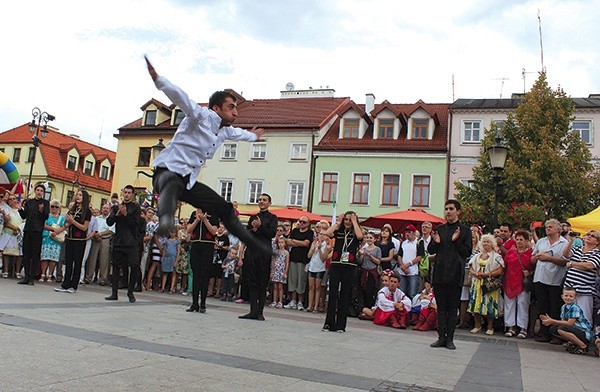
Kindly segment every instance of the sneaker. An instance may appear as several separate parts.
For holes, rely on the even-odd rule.
[[[71,293],[71,294],[76,293],[77,290],[72,287],[71,287],[67,289],[66,292]]]
[[[234,301],[236,302],[234,303],[239,304],[243,304],[247,302],[244,299],[240,298]]]
[[[269,306],[271,308],[275,308],[277,304],[276,302],[272,302]]]
[[[181,294],[185,296],[187,296],[189,293],[186,291],[182,291]]]
[[[282,309],[283,307],[283,306],[282,302],[278,302],[276,306],[277,309]]]
[[[55,287],[54,290],[56,292],[67,292],[67,289],[65,289],[61,286],[57,286],[59,287]]]
[[[286,309],[297,309],[297,305],[296,301],[293,300],[288,303],[288,304],[283,307]]]
[[[303,311],[305,309],[302,302],[298,302],[297,309],[298,310]]]

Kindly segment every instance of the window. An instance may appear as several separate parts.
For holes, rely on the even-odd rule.
[[[389,174],[383,176],[382,197],[382,205],[397,206],[398,204],[399,193],[400,175],[395,175]]]
[[[306,161],[308,157],[307,158],[308,144],[306,143],[292,143],[291,145],[290,160],[297,160]]]
[[[468,143],[479,143],[481,140],[481,121],[477,120],[478,121],[463,121],[463,142]]]
[[[45,187],[44,199],[49,200],[51,200],[52,192],[52,186],[49,182]]]
[[[289,196],[288,205],[293,206],[303,206],[304,186],[303,182],[288,182],[289,192]]]
[[[185,117],[185,115],[180,109],[176,109],[174,117],[174,125],[178,125],[182,122]]]
[[[392,139],[393,137],[394,125],[394,119],[380,119],[379,121],[378,132],[378,138],[381,139]]]
[[[226,180],[219,180],[219,184],[218,187],[220,196],[226,200],[227,202],[231,202],[232,200],[232,196],[233,180],[228,179]]]
[[[412,139],[427,139],[428,137],[428,133],[429,119],[413,119],[412,124]]]
[[[459,179],[459,182],[463,185],[470,189],[474,188],[475,184],[475,180],[471,179]]]
[[[250,180],[248,189],[249,189],[248,199],[248,203],[251,204],[256,204],[258,203],[258,199],[261,193],[264,193],[262,192],[263,186],[263,181],[259,180]]]
[[[354,174],[353,186],[352,203],[355,204],[368,204],[369,183],[370,179],[370,174]]]
[[[33,162],[35,158],[36,148],[34,147],[29,147],[28,156],[27,162]]]
[[[358,138],[359,134],[359,126],[360,120],[358,119],[352,119],[348,118],[343,120],[343,138]]]
[[[592,143],[591,137],[592,133],[592,125],[590,120],[586,121],[576,120],[578,121],[573,121],[572,125],[572,129],[574,132],[579,134],[581,138],[587,145],[591,145]]]
[[[137,166],[141,166],[146,167],[150,166],[151,150],[151,148],[147,147],[139,147],[139,153]]]
[[[503,126],[504,120],[492,120],[491,124],[495,124],[496,128],[498,132],[501,132]]]
[[[67,165],[67,169],[73,170],[77,169],[76,168],[77,157],[73,155],[69,155],[68,158]]]
[[[67,193],[67,197],[66,204],[64,205],[68,206],[71,202],[73,199],[74,195],[74,191],[72,190],[68,190]]]
[[[251,147],[251,159],[254,160],[265,160],[266,156],[267,148],[267,144],[265,143],[253,143]]]
[[[107,166],[103,165],[102,164],[100,171],[100,178],[103,179],[108,180],[109,174],[109,169]]]
[[[417,175],[413,177],[412,206],[429,207],[430,187],[430,176]]]
[[[20,162],[21,148],[14,148],[13,155],[13,160],[12,158],[13,163],[17,163]]]
[[[94,162],[88,161],[86,160],[84,164],[84,174],[91,175],[92,175],[93,163]]]
[[[336,198],[338,182],[338,173],[323,173],[322,176],[321,203],[331,203],[336,201],[335,198]]]
[[[237,144],[233,143],[224,143],[223,146],[221,159],[235,160],[236,159],[237,149]]]
[[[146,126],[152,125],[153,127],[156,123],[156,119],[157,111],[155,110],[147,110],[145,113],[145,120],[143,125]]]
[[[101,207],[108,203],[108,199],[105,198],[101,198],[100,208],[103,208]]]

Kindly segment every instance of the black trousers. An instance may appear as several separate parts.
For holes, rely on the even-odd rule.
[[[236,214],[232,204],[228,202],[208,186],[200,182],[196,182],[190,191],[186,188],[189,176],[184,177],[163,168],[156,168],[153,177],[153,184],[155,191],[159,193],[158,209],[160,216],[173,217],[175,213],[178,200],[184,201],[196,208],[200,208],[205,211],[218,217],[230,233],[238,238],[249,247],[259,251],[265,254],[271,255],[272,251],[270,244],[266,246],[253,237],[250,233],[240,222]]]
[[[73,288],[77,290],[81,274],[83,258],[87,241],[83,240],[74,240],[66,239],[64,246],[65,246],[65,275],[63,278],[63,283],[60,285],[65,289]]]
[[[198,306],[205,308],[206,301],[209,282],[213,267],[212,263],[214,251],[214,245],[209,243],[192,243],[190,251],[190,264],[192,272],[192,305]]]
[[[538,314],[546,314],[555,319],[560,319],[560,313],[563,302],[561,297],[562,289],[560,286],[553,286],[538,282],[534,282],[534,291],[537,303],[536,303]],[[552,338],[549,328],[549,326],[545,326],[541,323],[539,334]]]
[[[332,263],[329,270],[329,298],[325,325],[329,326],[329,331],[345,330],[347,322],[347,316],[352,297],[352,291],[353,287],[356,267],[348,265],[341,265]]]
[[[115,296],[118,292],[119,284],[120,270],[124,270],[124,275],[129,271],[128,286],[128,293],[132,293],[141,275],[139,253],[136,245],[127,248],[123,247],[117,247],[113,248],[112,259],[112,272],[111,276],[112,292]]]
[[[266,292],[269,281],[270,269],[271,260],[255,254],[249,255],[247,252],[242,267],[242,275],[246,277],[246,281],[248,285],[248,299],[250,303],[250,315],[255,316],[262,315],[264,309],[266,298]]]
[[[458,319],[458,311],[460,304],[460,297],[463,286],[438,283],[433,284],[438,311],[438,335],[440,339],[447,340],[453,340],[454,335]]]
[[[34,281],[40,267],[40,261],[42,241],[42,232],[25,231],[23,235],[23,263],[25,271],[25,279]]]

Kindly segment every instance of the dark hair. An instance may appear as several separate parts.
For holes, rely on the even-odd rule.
[[[75,200],[72,205],[68,212],[72,215],[75,216],[78,209],[80,210],[81,214],[79,224],[83,224],[86,216],[89,210],[90,198],[89,193],[85,190],[81,189],[79,190],[82,194],[82,201],[80,206],[76,200]]]
[[[455,205],[453,206],[457,209],[455,210],[461,210],[461,205],[459,201],[454,199],[448,199],[444,205],[445,206],[449,205],[450,204]]]
[[[500,225],[501,228],[503,226],[508,227],[509,231],[512,231],[511,224],[506,222],[502,222]]]
[[[41,188],[43,191],[44,193],[46,190],[45,186],[41,183],[39,184],[37,184],[34,188],[35,191],[37,188]]]
[[[517,236],[522,236],[525,240],[529,240],[530,238],[529,232],[520,229],[514,232],[514,238],[519,237]]]
[[[117,193],[116,193],[112,193],[111,198],[111,199],[113,198],[117,198],[118,200],[119,196]]]
[[[394,271],[389,277],[390,279],[393,278],[397,279],[399,282],[400,278],[400,274],[398,272]]]
[[[268,198],[270,204],[272,201],[272,199],[270,195],[266,193],[261,193],[260,197],[261,196],[264,196]]]
[[[563,287],[563,291],[567,291],[574,292],[576,293],[576,289],[573,287],[564,285],[566,286]]]
[[[135,188],[131,185],[129,184],[123,187],[125,188],[122,189],[130,189],[134,194],[135,192]]]
[[[431,280],[429,276],[425,276],[424,279],[424,283],[430,283],[431,285]]]
[[[208,105],[209,109],[213,110],[212,109],[215,105],[221,108],[227,98],[231,98],[235,103],[238,99],[232,94],[226,91],[216,91],[210,96]]]

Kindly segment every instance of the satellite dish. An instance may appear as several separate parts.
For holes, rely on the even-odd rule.
[[[286,89],[287,91],[291,91],[294,90],[294,84],[292,82],[288,82],[286,85]]]

